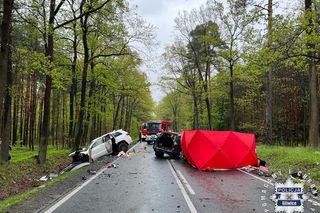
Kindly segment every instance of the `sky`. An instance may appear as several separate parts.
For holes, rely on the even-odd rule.
[[[185,10],[189,11],[195,8],[197,8],[204,4],[207,0],[129,0],[130,6],[137,5],[137,13],[148,23],[152,24],[155,28],[155,32],[156,38],[158,45],[151,53],[154,60],[150,61],[146,61],[144,65],[141,66],[142,71],[146,72],[152,85],[151,89],[153,100],[158,103],[165,95],[164,91],[159,86],[155,85],[160,78],[163,73],[162,68],[163,64],[161,60],[161,55],[164,51],[165,47],[169,45],[173,42],[174,38],[174,34],[173,33],[175,24],[174,20],[178,15],[179,11]]]
[[[153,86],[151,87],[152,97],[155,102],[159,102],[165,95],[164,91],[159,86],[155,85],[160,78],[164,71],[162,70],[163,62],[161,59],[161,55],[164,51],[165,47],[173,43],[174,39],[174,28],[175,24],[174,20],[178,15],[179,11],[189,11],[195,8],[199,8],[200,6],[205,4],[207,0],[128,0],[131,6],[137,5],[137,13],[148,23],[152,24],[156,29],[154,33],[159,46],[152,51],[152,57],[154,60],[150,61],[146,61],[141,68],[148,76],[149,80]],[[281,11],[299,0],[281,0],[273,2],[281,2],[279,7]]]

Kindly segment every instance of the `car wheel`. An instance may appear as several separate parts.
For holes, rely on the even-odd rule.
[[[155,154],[157,158],[163,158],[164,154],[165,153],[161,152],[155,151]]]
[[[121,151],[126,152],[128,151],[128,144],[124,143],[126,142],[122,142],[118,144],[118,151],[121,152]]]
[[[150,145],[151,143],[151,141],[147,141],[147,144]]]

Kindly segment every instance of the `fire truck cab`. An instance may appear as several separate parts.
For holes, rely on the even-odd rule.
[[[140,133],[139,137],[141,142],[142,141],[146,141],[149,144],[157,139],[157,136],[162,132],[173,132],[172,123],[172,121],[166,120],[151,120],[141,125]]]

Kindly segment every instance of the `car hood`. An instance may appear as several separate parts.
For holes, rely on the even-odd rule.
[[[78,152],[82,153],[80,154],[84,154],[88,155],[88,150],[79,150]],[[71,153],[67,156],[71,157],[75,155],[76,151]]]

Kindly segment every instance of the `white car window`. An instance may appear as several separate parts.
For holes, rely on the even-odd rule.
[[[110,135],[105,135],[107,136],[103,137],[103,143],[108,142],[106,141],[110,140]]]
[[[113,134],[114,137],[117,137],[123,134],[120,132],[116,132],[114,133]]]
[[[93,148],[101,144],[103,142],[100,140],[96,141],[92,146],[92,148]]]

